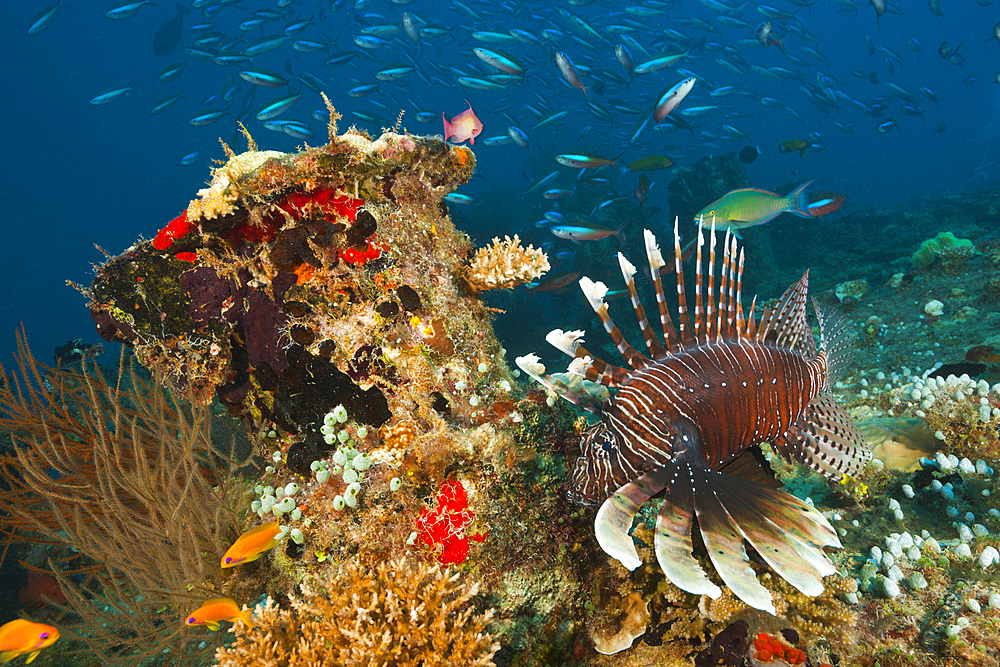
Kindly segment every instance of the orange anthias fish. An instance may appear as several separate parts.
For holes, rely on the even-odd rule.
[[[255,560],[261,557],[263,553],[274,547],[278,542],[277,536],[281,529],[276,519],[275,521],[262,525],[249,531],[241,536],[236,541],[226,552],[221,562],[221,568],[227,568]]]
[[[239,620],[249,627],[254,627],[252,619],[252,610],[248,609],[240,610],[235,601],[229,598],[219,598],[206,601],[197,609],[189,614],[185,621],[185,626],[206,625],[211,631],[218,631],[222,620],[233,622]]]
[[[483,128],[483,124],[476,116],[470,104],[469,109],[457,115],[449,122],[445,117],[444,112],[442,112],[442,117],[444,125],[445,141],[452,139],[456,144],[468,140],[470,145],[474,145],[474,138],[482,132]]]
[[[19,656],[29,654],[26,663],[31,663],[41,650],[54,644],[59,638],[59,631],[54,627],[21,619],[17,619],[3,625],[0,629],[0,663],[5,663]]]

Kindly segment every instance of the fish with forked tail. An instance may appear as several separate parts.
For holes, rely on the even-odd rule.
[[[618,391],[603,403],[549,374],[533,353],[517,359],[517,365],[546,388],[601,418],[582,435],[581,452],[573,471],[570,499],[582,504],[602,503],[595,520],[595,533],[603,550],[632,570],[642,564],[629,533],[635,515],[654,494],[664,492],[653,544],[658,562],[669,580],[686,592],[718,598],[723,590],[710,579],[695,554],[692,534],[695,524],[713,567],[732,592],[749,606],[775,614],[771,593],[758,582],[743,543],[748,542],[773,570],[805,595],[816,596],[824,590],[822,578],[837,571],[823,548],[841,546],[837,533],[818,510],[780,489],[758,446],[767,441],[781,457],[804,463],[832,480],[859,473],[872,456],[859,432],[830,393],[831,380],[845,367],[850,346],[846,319],[816,307],[821,333],[819,349],[806,320],[808,272],[787,289],[773,310],[765,308],[758,321],[753,304],[744,316],[742,301],[743,254],[729,232],[723,241],[720,280],[716,283],[716,233],[710,233],[707,281],[703,274],[704,229],[698,228],[694,311],[689,314],[676,221],[673,264],[677,275],[678,310],[674,327],[662,281],[665,263],[653,234],[645,230],[645,245],[664,336],[652,329],[636,293],[634,266],[620,253],[618,259],[646,345],[647,355],[630,346],[608,314],[606,285],[581,277],[581,289],[627,363],[627,367],[611,366],[582,347],[583,331],[553,330],[545,339],[573,358],[569,372]]]
[[[810,181],[800,186],[784,198],[776,193],[754,188],[745,188],[732,191],[705,207],[695,215],[695,221],[702,227],[714,226],[720,230],[730,230],[738,237],[741,229],[766,223],[783,213],[788,212],[801,217],[810,218],[816,217],[809,209],[809,201],[807,189],[814,181]]]

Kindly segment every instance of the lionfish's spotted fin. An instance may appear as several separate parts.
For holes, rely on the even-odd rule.
[[[808,285],[808,269],[800,279],[787,288],[772,311],[765,309],[756,333],[757,341],[773,340],[777,345],[797,351],[808,359],[816,355],[815,340],[806,318],[806,309]]]
[[[695,493],[688,464],[671,463],[659,470],[659,474],[665,478],[664,497],[657,519],[654,540],[654,549],[659,565],[669,580],[683,590],[696,595],[707,595],[714,599],[722,594],[721,588],[709,579],[705,571],[693,555],[692,531],[695,508]]]
[[[797,504],[787,505],[788,494],[777,490],[746,483],[740,479],[721,474],[712,486],[719,499],[745,538],[765,561],[782,577],[804,594],[812,596],[818,595],[823,591],[822,576],[832,573],[832,564],[822,552],[822,548],[798,538],[782,528],[783,524],[798,521],[800,514]],[[760,505],[755,506],[755,497],[762,494],[771,493],[770,507],[779,508],[777,513],[767,515],[761,514]],[[812,554],[805,559],[802,554]]]
[[[562,381],[545,374],[545,368],[536,355],[530,354],[516,358],[515,362],[518,367],[537,382],[562,398],[594,414],[601,414],[602,406],[600,402],[591,396],[575,391]]]
[[[872,453],[867,447],[863,437],[848,415],[830,394],[822,392],[808,405],[804,414],[790,429],[789,438],[777,447],[778,451],[790,459],[797,459],[828,478],[839,480],[846,475],[857,476],[872,458]]]
[[[717,598],[723,591],[709,579],[705,571],[694,557],[691,535],[694,511],[693,491],[686,468],[672,462],[665,466],[657,468],[622,486],[605,501],[596,515],[595,534],[603,550],[632,571],[642,564],[629,533],[635,516],[643,504],[662,489],[665,495],[657,521],[654,545],[659,564],[670,581],[686,592]]]
[[[754,608],[776,614],[771,595],[757,580],[755,571],[751,567],[743,542],[744,533],[731,516],[728,505],[724,504],[716,488],[723,480],[724,476],[705,467],[688,464],[688,469],[696,495],[695,506],[699,529],[708,554],[718,573],[736,596]]]
[[[817,300],[813,298],[813,306],[820,324],[821,338],[821,348],[826,356],[827,369],[826,378],[828,387],[839,378],[846,376],[846,369],[854,354],[854,333],[850,320],[839,311],[822,307]]]

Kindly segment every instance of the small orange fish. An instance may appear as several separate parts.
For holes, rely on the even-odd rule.
[[[229,598],[219,598],[206,601],[197,609],[189,614],[185,621],[185,626],[206,625],[211,631],[218,631],[222,620],[233,622],[239,620],[249,627],[254,627],[252,619],[252,610],[248,609],[240,610],[235,601]]]
[[[0,663],[5,663],[21,655],[30,654],[25,663],[31,663],[41,650],[54,644],[59,638],[59,631],[54,627],[21,619],[17,619],[3,625],[0,629]]]
[[[457,115],[450,122],[445,118],[444,111],[442,114],[446,142],[451,138],[456,144],[468,140],[470,145],[474,145],[474,138],[482,132],[483,128],[483,124],[476,116],[470,104],[466,101],[469,105],[469,109]]]
[[[267,551],[275,546],[278,542],[277,536],[281,530],[277,520],[267,523],[249,531],[241,536],[236,541],[226,552],[221,562],[221,568],[233,567],[240,564],[258,559]]]

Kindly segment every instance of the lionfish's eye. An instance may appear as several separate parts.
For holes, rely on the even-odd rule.
[[[614,447],[613,442],[606,440],[602,442],[601,446],[604,452],[609,452],[613,451]]]

